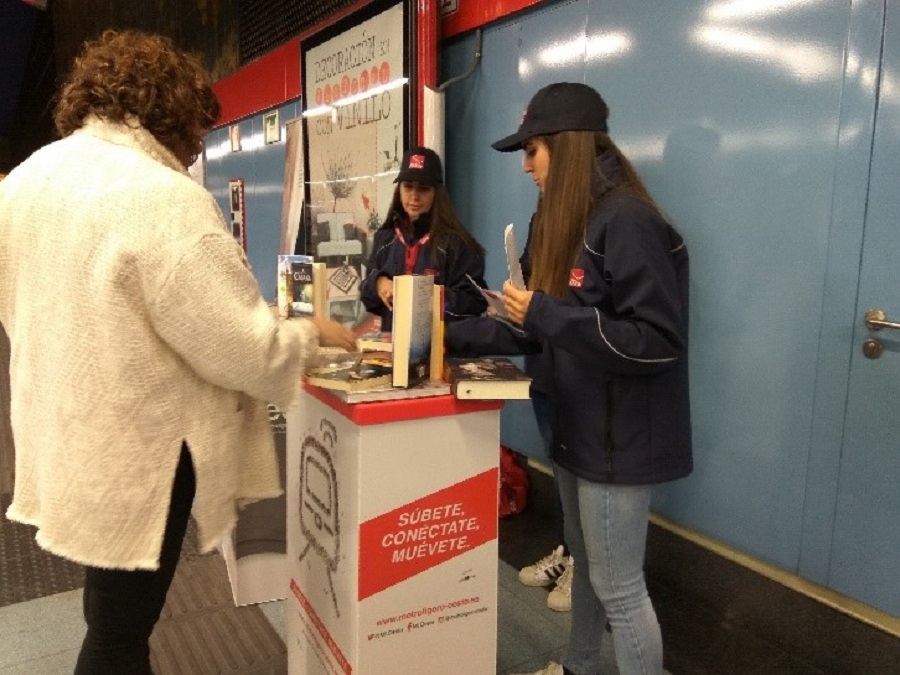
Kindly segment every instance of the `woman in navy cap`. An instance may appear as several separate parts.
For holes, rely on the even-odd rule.
[[[550,451],[564,512],[565,539],[574,558],[570,639],[563,665],[552,662],[535,675],[594,675],[601,671],[600,647],[606,621],[611,627],[620,675],[659,675],[662,671],[662,643],[659,625],[645,585],[643,566],[652,485],[686,476],[692,469],[687,353],[688,331],[688,255],[682,239],[661,213],[631,163],[607,134],[608,106],[594,89],[581,83],[555,83],[540,90],[531,100],[518,131],[492,145],[501,152],[524,151],[523,169],[538,186],[539,195],[524,256],[528,278],[526,290],[504,283],[504,303],[512,321],[523,330],[487,319],[464,321],[447,328],[448,350],[473,353],[540,352],[537,366],[547,398],[552,438]]]
[[[457,215],[443,181],[441,159],[432,149],[419,146],[407,150],[403,157],[392,202],[384,223],[374,236],[372,253],[367,265],[367,275],[361,291],[361,300],[368,311],[382,317],[381,330],[388,332],[392,330],[393,276],[406,274],[428,274],[434,276],[435,284],[444,285],[444,307],[447,320],[480,315],[486,310],[486,302],[468,277],[484,288],[484,249],[465,227]]]

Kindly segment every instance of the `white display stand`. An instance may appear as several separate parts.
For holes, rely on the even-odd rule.
[[[452,396],[348,405],[322,390],[308,386],[300,403],[287,412],[288,597],[286,607],[289,675],[394,675],[401,673],[492,675],[496,672],[497,619],[499,402],[459,401]]]
[[[241,606],[285,599],[287,592],[285,580],[287,576],[286,553],[286,531],[282,528],[286,528],[286,496],[281,496],[254,503],[238,512],[238,524],[220,543],[218,547],[225,561],[234,603]],[[286,469],[286,420],[282,412],[273,405],[269,405],[269,416],[274,436],[280,474],[284,476]],[[255,534],[257,552],[248,553],[248,531],[241,532],[242,523],[247,523],[248,513],[251,523],[257,523],[256,531],[250,524],[250,531]],[[237,559],[237,553],[241,546],[236,544],[240,536],[244,537],[243,555]],[[265,522],[265,528],[260,531],[259,522]],[[279,541],[282,546],[275,546],[270,542]],[[260,545],[259,541],[268,541],[268,545]],[[278,551],[257,550],[274,548]]]
[[[286,557],[285,553],[260,553],[236,558],[233,535],[224,537],[219,547],[225,562],[235,606],[241,606],[285,599],[287,591],[284,581],[287,572]]]

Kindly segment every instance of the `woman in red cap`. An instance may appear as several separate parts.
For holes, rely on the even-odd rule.
[[[563,664],[553,662],[533,675],[595,675],[601,671],[601,640],[609,621],[620,675],[659,675],[662,671],[662,642],[658,621],[647,592],[643,566],[652,485],[686,476],[692,469],[687,351],[688,333],[688,256],[683,240],[661,213],[632,165],[608,135],[608,106],[594,89],[581,83],[555,83],[535,93],[517,132],[493,144],[499,152],[524,151],[523,169],[538,186],[539,196],[524,256],[527,290],[504,284],[504,302],[510,318],[522,331],[488,319],[461,322],[447,329],[448,349],[465,353],[539,353],[535,367],[546,395],[551,433],[550,452],[564,513],[565,540],[574,559],[570,639]]]
[[[444,285],[444,307],[447,320],[481,315],[486,310],[486,302],[468,277],[484,288],[484,249],[463,225],[452,205],[447,189],[444,185],[441,160],[433,150],[419,146],[410,149],[404,153],[391,206],[384,223],[374,236],[372,251],[367,267],[367,275],[361,291],[361,300],[368,311],[381,317],[381,330],[387,332],[392,330],[393,276],[407,274],[426,274],[434,276],[435,284]]]

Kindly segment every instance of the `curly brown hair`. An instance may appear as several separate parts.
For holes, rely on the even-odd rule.
[[[213,127],[221,112],[220,105],[211,86],[211,79],[196,56],[178,49],[170,38],[133,31],[105,30],[98,40],[86,42],[80,56],[75,60],[72,72],[60,92],[54,118],[57,129],[62,138],[82,127],[87,116],[93,114],[112,122],[123,122],[131,115],[163,145],[177,154],[187,149],[189,155],[197,145],[204,133]]]

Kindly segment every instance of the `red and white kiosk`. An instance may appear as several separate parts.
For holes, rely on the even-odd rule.
[[[307,387],[302,402],[287,412],[287,565],[289,589],[286,604],[289,675],[371,675],[405,673],[492,675],[496,670],[497,616],[499,401],[460,401],[450,395],[429,398],[348,405],[318,387]]]

